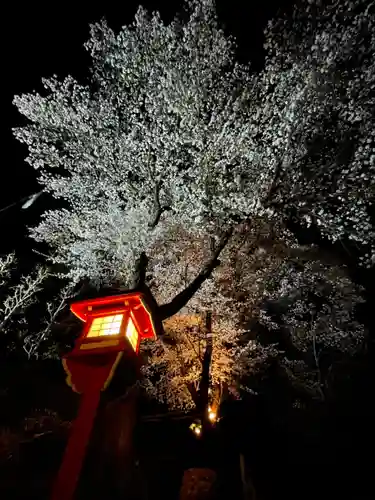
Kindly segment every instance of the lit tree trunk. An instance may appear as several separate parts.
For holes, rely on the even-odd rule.
[[[199,406],[198,410],[202,413],[202,418],[203,432],[210,424],[208,417],[208,401],[210,381],[210,370],[212,355],[212,315],[211,311],[206,313],[205,322],[206,348],[204,354],[202,362],[202,370],[199,391]]]

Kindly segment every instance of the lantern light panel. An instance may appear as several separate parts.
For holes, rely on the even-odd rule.
[[[123,318],[123,314],[117,314],[115,315],[105,316],[94,318],[90,327],[87,337],[97,337],[109,335],[118,335],[120,332],[121,325]]]
[[[129,316],[126,332],[126,336],[128,339],[134,351],[136,351],[138,346],[138,339],[139,335],[138,331],[137,331],[131,316]]]

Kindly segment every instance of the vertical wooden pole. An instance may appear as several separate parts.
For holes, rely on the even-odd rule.
[[[89,390],[82,395],[78,415],[74,421],[72,429],[64,455],[62,464],[52,493],[51,500],[72,500],[78,481],[82,467],[86,449],[93,425],[100,397],[100,389],[95,387],[91,390]]]

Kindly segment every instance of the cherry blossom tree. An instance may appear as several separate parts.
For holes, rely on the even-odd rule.
[[[43,80],[45,95],[33,93],[15,97],[14,103],[30,124],[15,130],[15,136],[29,147],[28,162],[38,171],[38,179],[44,190],[61,202],[61,208],[45,212],[39,225],[31,230],[31,237],[50,246],[52,262],[64,264],[73,283],[86,276],[99,286],[117,281],[129,288],[142,281],[155,295],[161,319],[165,320],[171,343],[159,342],[150,353],[149,390],[163,393],[172,405],[190,406],[200,362],[193,353],[203,340],[198,336],[192,343],[197,315],[210,310],[214,316],[211,380],[230,384],[241,375],[241,366],[249,370],[278,349],[250,339],[243,340],[239,318],[256,312],[267,295],[267,279],[285,281],[284,270],[292,285],[301,278],[288,261],[297,245],[280,220],[291,211],[320,227],[322,232],[333,240],[347,236],[368,249],[365,262],[370,263],[373,235],[369,212],[372,193],[370,145],[372,130],[372,24],[366,2],[359,2],[358,12],[333,4],[323,7],[309,3],[296,10],[292,18],[271,22],[266,33],[266,65],[258,76],[235,60],[235,42],[219,28],[213,0],[186,0],[189,18],[164,24],[158,13],[149,14],[140,7],[132,24],[114,33],[105,22],[92,24],[90,40],[85,45],[92,58],[91,76],[86,86],[69,77],[60,82],[56,77]],[[157,366],[163,369],[161,382],[156,388],[151,373]],[[311,288],[318,268],[304,266]],[[321,326],[309,329],[306,338],[318,338]],[[341,336],[339,327],[331,322],[328,335]],[[187,336],[187,317],[194,331]],[[181,351],[189,362],[181,367]],[[349,143],[352,147],[350,153],[341,151]]]
[[[304,0],[293,14],[270,22],[265,34],[266,61],[264,70],[258,75],[251,74],[248,67],[235,63],[234,41],[219,30],[213,0],[186,1],[191,17],[185,24],[177,20],[165,26],[157,12],[150,16],[142,7],[137,13],[133,25],[123,27],[117,35],[104,22],[91,26],[91,37],[86,45],[92,57],[92,75],[90,84],[83,87],[70,76],[61,83],[55,78],[43,81],[48,95],[29,94],[14,98],[16,106],[33,124],[15,130],[16,137],[30,147],[28,160],[39,172],[39,180],[46,191],[68,203],[68,208],[47,212],[41,224],[31,232],[34,237],[58,249],[55,259],[69,265],[76,276],[85,274],[111,281],[118,273],[126,281],[137,257],[176,218],[186,226],[212,234],[236,221],[271,211],[296,214],[308,224],[314,223],[331,239],[349,238],[366,249],[364,262],[371,264],[373,235],[370,212],[373,196],[373,51],[374,44],[373,5],[365,0],[352,4],[349,0],[324,2]]]
[[[297,254],[294,259],[284,259],[275,274],[265,279],[265,300],[259,310],[259,323],[267,328],[269,339],[275,339],[273,357],[285,371],[293,384],[297,383],[313,396],[323,398],[329,384],[329,376],[337,362],[341,362],[346,357],[357,353],[365,348],[367,335],[363,324],[358,321],[357,307],[364,302],[362,288],[352,283],[344,267],[316,259],[312,253],[304,251]]]
[[[41,223],[31,231],[34,238],[48,243],[56,250],[55,261],[67,264],[76,278],[86,275],[94,279],[110,282],[120,277],[125,284],[130,282],[136,259],[177,220],[198,234],[204,232],[216,238],[236,220],[241,220],[255,211],[259,198],[257,190],[261,177],[257,171],[250,171],[246,189],[240,179],[253,154],[246,147],[247,125],[245,110],[251,87],[248,71],[234,61],[234,43],[218,28],[212,1],[186,2],[190,9],[190,20],[185,24],[175,21],[166,27],[156,12],[150,17],[142,7],[138,11],[132,26],[124,26],[117,36],[104,22],[91,26],[91,37],[86,46],[92,56],[92,76],[90,85],[82,86],[70,76],[60,83],[56,78],[43,81],[48,95],[29,94],[14,98],[18,108],[32,123],[15,131],[16,137],[29,146],[28,162],[39,171],[39,181],[47,192],[67,202],[66,208],[46,212]]]
[[[43,312],[40,316],[40,321],[37,327],[33,329],[27,328],[23,337],[23,348],[29,359],[33,357],[40,358],[59,358],[58,345],[54,340],[53,334],[60,325],[59,322],[64,315],[68,308],[68,300],[74,296],[74,283],[70,282],[61,284],[59,292],[44,304]],[[67,327],[66,322],[64,327]]]
[[[374,185],[375,151],[374,132],[375,44],[374,3],[366,0],[355,2],[349,0],[337,1],[303,0],[294,9],[293,13],[270,21],[265,32],[266,63],[259,77],[258,100],[263,103],[252,120],[254,150],[260,152],[259,162],[272,165],[268,194],[264,201],[265,205],[296,216],[308,225],[315,224],[332,241],[350,239],[359,247],[362,263],[370,267],[374,262],[374,231],[371,217],[374,198]]]
[[[364,326],[357,320],[356,309],[363,301],[361,288],[352,283],[344,266],[331,258],[323,256],[314,245],[301,246],[281,224],[259,218],[248,224],[239,225],[221,255],[221,263],[182,310],[164,323],[165,337],[143,347],[149,362],[143,367],[144,385],[149,394],[174,408],[191,408],[196,404],[206,338],[202,311],[213,311],[211,381],[212,387],[227,387],[235,397],[257,385],[249,382],[249,376],[255,380],[272,363],[276,363],[298,393],[308,397],[321,398],[328,383],[326,376],[328,368],[347,355],[351,355],[364,348],[366,337]],[[162,239],[164,258],[159,262],[158,242],[150,251],[150,267],[153,271],[150,281],[150,286],[159,302],[167,301],[182,289],[202,265],[207,244],[204,237],[195,240],[183,227],[175,227],[168,238]]]
[[[86,46],[92,57],[92,78],[89,86],[81,85],[70,76],[61,83],[55,78],[44,80],[47,96],[32,94],[14,98],[18,108],[32,123],[15,131],[16,137],[29,146],[28,162],[39,171],[39,180],[45,190],[66,203],[64,208],[46,212],[41,223],[31,231],[34,239],[49,243],[53,252],[53,262],[68,265],[70,278],[74,281],[86,276],[99,285],[119,281],[128,287],[147,279],[145,267],[151,250],[153,259],[148,271],[157,273],[164,268],[164,277],[157,288],[160,318],[165,319],[175,314],[189,302],[219,264],[218,258],[231,236],[234,225],[256,211],[258,195],[254,198],[259,175],[254,172],[245,189],[239,175],[249,161],[249,153],[245,146],[247,130],[245,109],[250,91],[250,78],[246,69],[234,61],[234,44],[218,27],[212,1],[187,2],[191,17],[185,25],[176,20],[166,27],[156,12],[151,17],[140,7],[132,26],[125,26],[117,36],[104,22],[91,26],[91,37]],[[165,246],[176,226],[185,230],[192,239],[206,244],[197,258],[201,266],[190,269],[183,287],[168,282]],[[199,307],[202,311],[210,306],[207,296],[205,307],[202,300],[208,289],[208,284],[201,290]],[[215,346],[211,359],[217,359]],[[220,345],[221,337],[214,342]],[[210,295],[215,296],[211,286]]]
[[[35,299],[36,293],[41,290],[41,285],[48,275],[48,271],[41,267],[31,274],[26,276],[22,276],[19,283],[12,286],[10,279],[12,270],[15,268],[17,261],[14,253],[12,253],[0,258],[0,283],[2,295],[2,304],[0,310],[0,329],[4,330],[14,315],[24,310],[32,304]]]
[[[263,296],[263,281],[267,274],[271,274],[277,266],[276,252],[281,250],[275,240],[276,226],[254,219],[251,224],[239,224],[233,233],[231,239],[221,253],[221,263],[201,286],[181,311],[164,323],[165,337],[144,347],[149,361],[143,370],[145,375],[144,386],[151,395],[173,407],[190,408],[199,402],[199,387],[207,341],[204,313],[212,313],[212,351],[210,371],[211,386],[218,388],[228,387],[231,393],[238,396],[241,385],[241,371],[256,371],[259,359],[265,350],[252,339],[246,340],[247,352],[251,353],[252,361],[244,361],[238,345],[245,330],[241,325],[241,314],[249,315],[258,308]],[[151,275],[149,277],[151,289],[158,303],[167,303],[193,280],[209,255],[210,241],[207,235],[196,236],[183,226],[177,224],[149,249]],[[292,236],[279,225],[280,245],[286,246],[287,239],[293,241]],[[273,260],[263,255],[267,246],[274,252]],[[281,244],[281,233],[285,239]]]

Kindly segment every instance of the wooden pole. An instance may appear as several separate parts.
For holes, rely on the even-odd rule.
[[[52,493],[51,500],[72,500],[78,482],[82,467],[86,449],[93,425],[100,398],[100,389],[95,387],[82,395],[79,411],[74,423],[64,455],[62,464]]]

